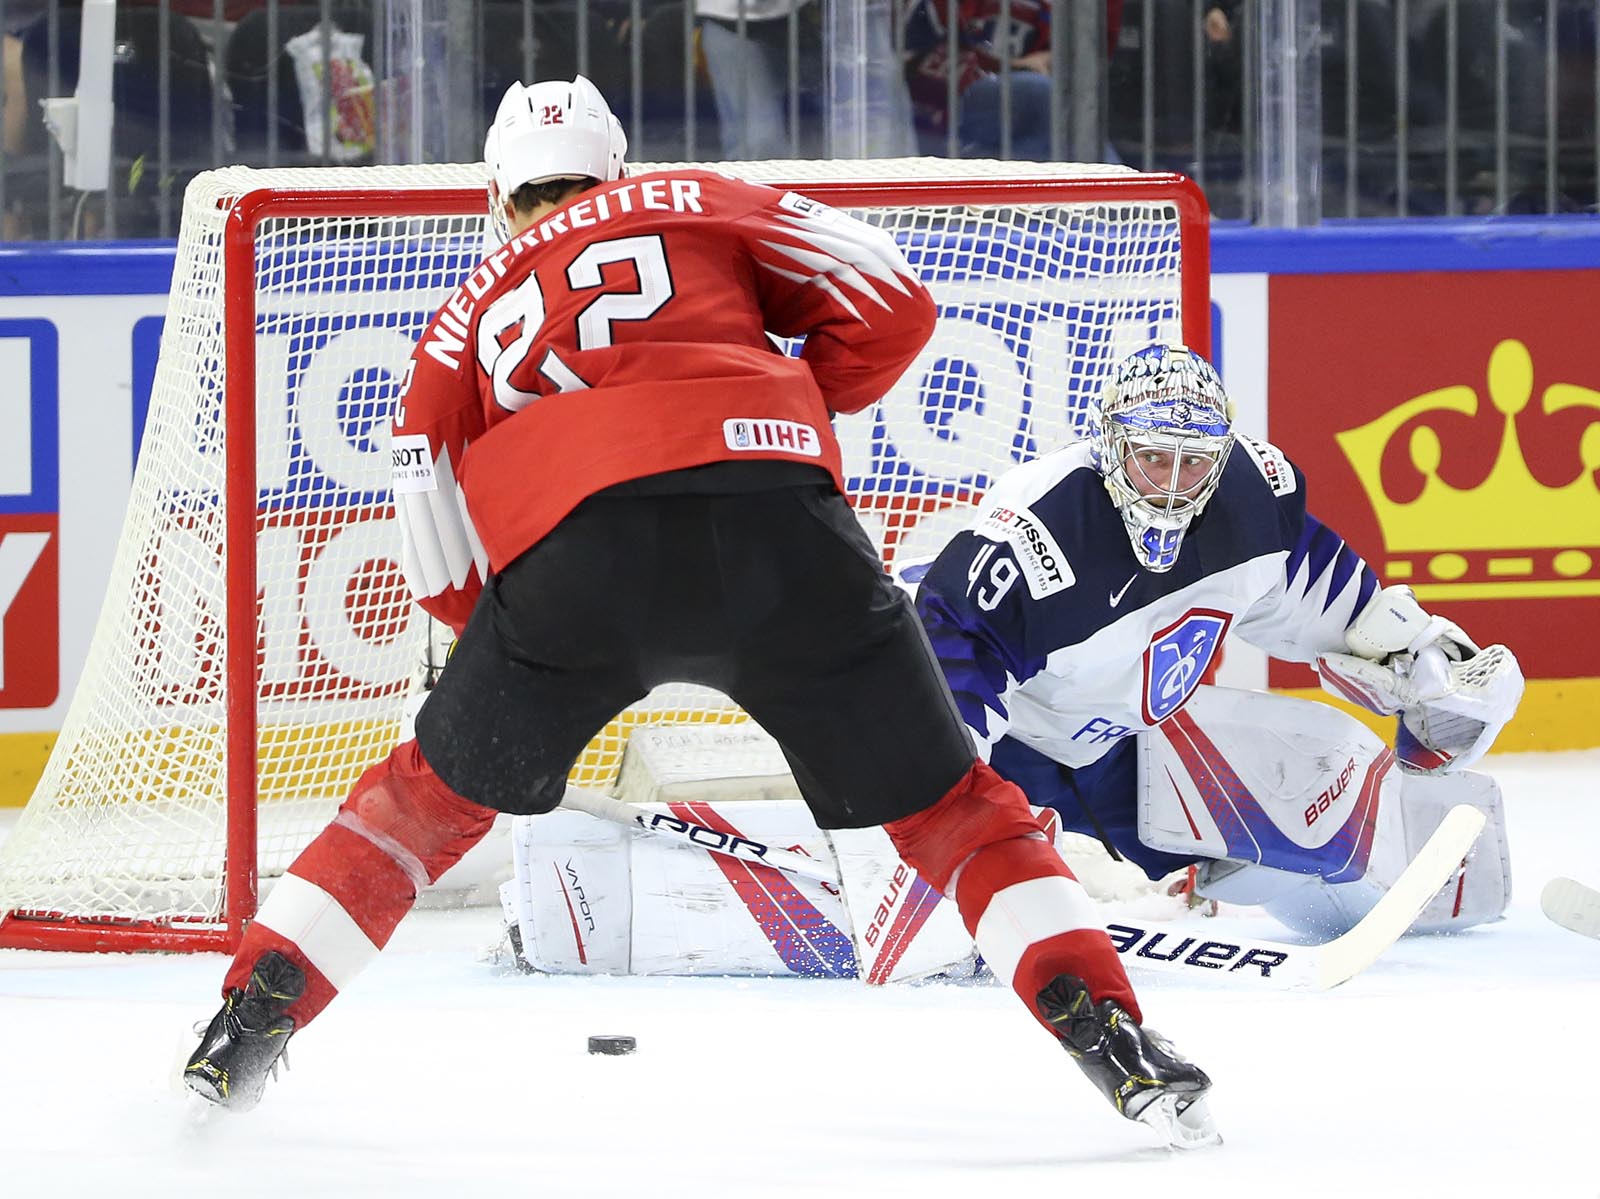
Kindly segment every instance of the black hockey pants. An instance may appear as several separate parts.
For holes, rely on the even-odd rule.
[[[729,694],[778,740],[820,827],[880,825],[930,806],[955,785],[975,760],[970,741],[911,603],[889,580],[849,506],[829,483],[720,495],[596,495],[490,582],[416,725],[424,758],[454,791],[485,806],[517,814],[548,811],[559,803],[567,774],[591,738],[621,709],[641,699],[653,685],[670,681],[701,683]]]

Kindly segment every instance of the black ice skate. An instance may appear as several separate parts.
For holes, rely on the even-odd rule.
[[[1124,1117],[1148,1124],[1177,1148],[1194,1148],[1221,1142],[1204,1099],[1211,1085],[1208,1075],[1178,1054],[1160,1034],[1140,1027],[1114,999],[1093,1004],[1083,982],[1072,975],[1060,975],[1037,996],[1038,1010],[1057,1032],[1063,1045],[1093,1082]]]
[[[278,1063],[296,1026],[283,1012],[303,994],[306,979],[298,966],[274,951],[258,959],[245,989],[228,991],[222,1008],[210,1022],[199,1045],[183,1069],[185,1087],[214,1104],[239,1112],[250,1110],[259,1102],[269,1076],[276,1077]]]

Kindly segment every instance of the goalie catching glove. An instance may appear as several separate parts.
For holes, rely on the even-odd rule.
[[[1516,710],[1525,684],[1514,654],[1502,644],[1480,649],[1455,623],[1422,610],[1408,586],[1392,586],[1377,593],[1345,633],[1351,653],[1328,653],[1318,656],[1317,667],[1323,689],[1381,715],[1400,714],[1395,749],[1403,770],[1417,774],[1441,774],[1465,769],[1481,758]]]

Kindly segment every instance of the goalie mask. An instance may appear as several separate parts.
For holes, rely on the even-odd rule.
[[[1234,438],[1225,391],[1214,367],[1183,346],[1154,344],[1121,361],[1102,395],[1094,456],[1107,489],[1121,515],[1139,565],[1153,572],[1166,572],[1176,564],[1184,532],[1203,509],[1219,483]]]
[[[486,137],[484,155],[489,174],[488,195],[491,220],[502,242],[509,237],[502,206],[522,185],[561,179],[613,181],[621,177],[627,142],[622,126],[597,88],[585,76],[577,75],[571,82],[549,81],[527,86],[514,82],[504,94]]]

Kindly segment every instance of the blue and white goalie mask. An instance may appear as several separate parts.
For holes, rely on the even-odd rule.
[[[1219,376],[1209,362],[1182,346],[1156,344],[1137,351],[1118,365],[1101,398],[1095,456],[1107,489],[1121,515],[1140,566],[1154,572],[1168,572],[1176,563],[1185,530],[1204,509],[1219,482],[1234,440],[1229,414],[1230,406]]]

